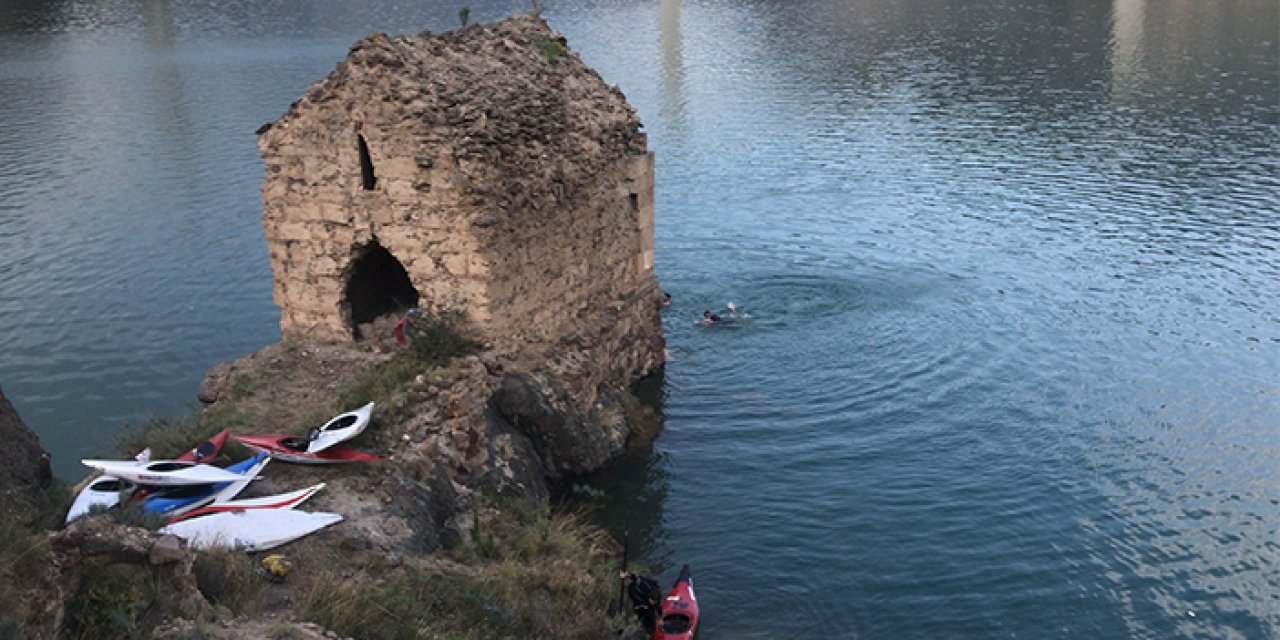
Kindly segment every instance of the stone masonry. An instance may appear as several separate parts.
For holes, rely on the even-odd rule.
[[[267,167],[263,190],[265,228],[284,337],[357,340],[361,323],[417,305],[462,309],[494,352],[507,357],[552,356],[583,386],[590,402],[599,383],[625,384],[661,365],[662,343],[658,304],[659,288],[653,272],[653,158],[637,117],[618,88],[607,85],[538,17],[520,17],[436,35],[394,36],[376,33],[356,43],[330,76],[314,84],[279,119],[259,130],[259,149]],[[573,364],[594,351],[608,362]]]

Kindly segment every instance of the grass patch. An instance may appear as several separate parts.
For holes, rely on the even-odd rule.
[[[427,304],[423,309],[422,317],[415,322],[412,332],[412,351],[419,362],[429,368],[441,367],[447,365],[451,359],[476,352],[482,346],[471,336],[467,326],[468,321],[464,311],[456,309],[437,309]]]
[[[31,529],[10,518],[0,519],[0,574],[4,579],[0,584],[11,584],[17,579],[32,575],[39,570],[44,555],[48,548],[48,537],[44,532]]]
[[[11,518],[0,519],[0,602],[6,602],[6,606],[0,608],[0,640],[27,638],[23,622],[29,617],[26,601],[22,598],[23,589],[32,585],[34,577],[40,575],[48,548],[48,536],[41,531],[31,529]]]
[[[109,507],[101,505],[90,506],[87,516],[100,515],[107,515],[116,523],[129,526],[144,528],[150,531],[156,531],[166,525],[172,516],[147,511],[143,502],[139,500],[134,500],[129,496],[122,496],[120,502]]]
[[[213,604],[226,606],[237,614],[255,615],[261,612],[261,596],[267,585],[267,579],[258,573],[254,557],[235,549],[215,548],[198,552],[192,571],[196,579],[198,589]]]
[[[469,335],[465,313],[460,310],[443,310],[427,305],[422,310],[422,316],[413,324],[408,349],[398,353],[386,364],[377,368],[343,391],[339,397],[339,406],[356,407],[371,402],[384,402],[398,393],[420,374],[426,374],[446,366],[454,358],[474,353],[482,346]]]
[[[201,420],[197,413],[165,418],[153,418],[141,425],[126,424],[121,434],[116,441],[116,448],[130,457],[147,448],[151,448],[153,460],[174,459],[207,440],[223,428],[221,424],[215,423],[211,424]]]
[[[338,414],[375,401],[383,412],[393,407],[395,399],[405,399],[407,387],[421,374],[431,381],[439,381],[441,372],[454,358],[476,352],[482,345],[471,336],[464,311],[440,309],[427,305],[412,327],[409,347],[398,351],[389,361],[371,360],[368,354],[357,347],[288,341],[235,370],[226,396],[207,408],[193,408],[188,415],[152,419],[142,424],[126,425],[115,445],[121,455],[132,456],[149,446],[153,459],[173,459],[225,428],[235,433],[303,433]]]
[[[385,400],[403,388],[424,370],[424,364],[411,352],[401,352],[383,366],[377,368],[358,382],[341,392],[337,404],[341,406],[355,408],[371,402],[385,404]]]
[[[144,618],[156,598],[156,584],[146,567],[118,563],[96,568],[85,574],[78,591],[69,604],[68,610],[70,622],[68,635],[73,638],[133,638],[142,636],[144,631],[149,628]]]
[[[469,568],[465,575],[438,570],[401,569],[374,579],[363,571],[346,580],[332,575],[317,575],[299,589],[296,612],[300,619],[313,621],[341,634],[387,640],[414,638],[472,638],[539,637],[592,640],[615,636],[615,628],[635,629],[628,615],[606,613],[617,595],[617,555],[607,534],[586,522],[579,513],[543,514],[513,507],[481,524],[480,534],[451,554]]]

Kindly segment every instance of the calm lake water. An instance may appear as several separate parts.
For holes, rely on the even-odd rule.
[[[675,301],[664,317],[672,360],[659,390],[667,427],[653,450],[592,481],[613,494],[603,512],[670,581],[682,562],[692,563],[709,638],[1280,638],[1280,5],[1273,0],[1207,1],[702,0],[549,2],[544,16],[638,108],[657,156],[657,272]],[[79,478],[78,457],[105,450],[122,424],[184,411],[206,368],[279,339],[257,193],[262,174],[253,133],[332,69],[353,41],[375,30],[404,33],[455,28],[459,3],[103,0],[6,3],[0,10],[0,386],[54,454],[59,476]],[[750,316],[731,326],[699,327],[697,317],[734,300]],[[522,9],[522,3],[469,1],[472,19],[492,20]]]

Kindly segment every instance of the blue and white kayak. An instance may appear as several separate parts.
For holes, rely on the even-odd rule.
[[[192,485],[160,489],[153,492],[144,499],[144,509],[148,512],[173,516],[178,516],[218,500],[231,500],[245,488],[257,476],[271,459],[266,453],[260,453],[248,459],[227,467],[227,471],[235,472],[238,476],[235,481],[215,484]]]

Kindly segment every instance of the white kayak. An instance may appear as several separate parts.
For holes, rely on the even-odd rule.
[[[230,483],[215,493],[212,502],[214,504],[223,503],[234,500],[243,489],[247,487],[249,483],[258,478],[262,470],[271,460],[270,456],[264,456],[245,473],[242,478]]]
[[[68,523],[77,518],[88,514],[93,507],[109,508],[118,504],[122,495],[127,495],[132,492],[135,486],[116,477],[110,476],[100,476],[94,480],[78,494],[67,513],[65,522]]]
[[[161,528],[158,532],[172,534],[186,540],[191,548],[231,547],[251,552],[270,549],[292,541],[341,521],[344,517],[336,513],[298,511],[291,509],[248,509],[236,511],[221,512],[182,520]]]
[[[98,460],[89,459],[80,461],[85,465],[98,470],[104,474],[139,484],[162,486],[171,486],[197,484],[211,484],[237,481],[242,479],[242,475],[225,469],[191,462],[175,461]]]
[[[290,492],[261,497],[230,500],[219,502],[215,500],[212,504],[206,505],[171,519],[170,524],[194,517],[224,512],[251,509],[293,509],[325,487],[325,483],[319,483],[308,487]]]
[[[320,427],[311,429],[307,435],[309,441],[307,448],[307,453],[316,453],[353,438],[360,434],[368,426],[375,403],[371,402],[355,410],[336,416]]]

